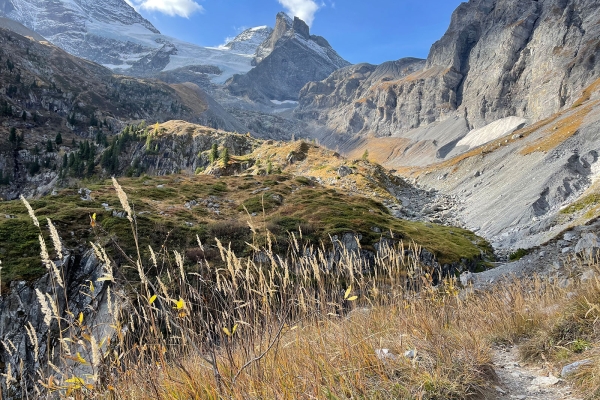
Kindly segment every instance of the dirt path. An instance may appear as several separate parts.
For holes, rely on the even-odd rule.
[[[518,353],[517,347],[504,347],[495,349],[493,359],[495,370],[500,382],[496,389],[498,395],[496,399],[535,400],[581,400],[581,398],[572,394],[572,390],[565,381],[551,375],[547,369],[543,368],[526,366],[520,363]]]

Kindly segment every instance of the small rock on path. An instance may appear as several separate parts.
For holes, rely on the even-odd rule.
[[[499,347],[494,350],[493,358],[494,368],[499,380],[498,386],[496,387],[497,399],[508,400],[581,400],[581,398],[574,395],[572,389],[565,381],[551,375],[544,368],[540,368],[525,366],[519,362],[518,347]]]

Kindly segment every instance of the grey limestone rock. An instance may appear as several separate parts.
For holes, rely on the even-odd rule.
[[[589,257],[594,256],[596,252],[600,249],[600,242],[597,235],[593,233],[584,233],[581,238],[577,243],[575,247],[575,253],[582,253]]]
[[[334,134],[328,143],[332,148],[347,143],[350,148],[363,142],[358,140],[374,134],[381,137],[393,135],[407,140],[406,149],[418,148],[420,155],[426,151],[444,158],[468,132],[507,117],[517,117],[536,122],[575,104],[580,97],[583,89],[595,81],[600,73],[600,64],[595,61],[600,55],[600,10],[595,0],[471,0],[460,5],[453,14],[450,26],[444,36],[432,46],[427,60],[405,59],[377,66],[360,64],[337,71],[324,80],[307,84],[301,91],[297,116],[306,120],[316,120]],[[464,121],[464,130],[434,129],[429,137],[423,132],[412,135],[414,129],[440,125],[455,118]],[[402,157],[406,158],[405,152],[399,151]]]
[[[55,359],[49,360],[60,367],[62,362],[58,357],[58,351],[53,351],[59,345],[57,339],[58,326],[55,319],[48,326],[44,321],[44,317],[36,292],[48,293],[55,299],[61,318],[67,320],[82,312],[89,322],[102,318],[101,311],[105,302],[104,297],[108,282],[98,280],[103,274],[103,265],[96,258],[93,251],[89,250],[81,256],[66,254],[63,260],[57,262],[57,268],[64,270],[65,288],[56,291],[52,291],[52,278],[47,274],[34,282],[12,282],[9,293],[0,298],[0,340],[3,344],[0,348],[0,373],[6,374],[8,366],[19,383],[7,391],[5,379],[0,380],[0,389],[6,399],[24,398],[26,387],[30,394],[33,382],[37,381],[36,370],[47,361],[47,354],[55,354]],[[32,326],[36,336],[39,350],[37,355],[33,353],[35,349],[26,331],[25,326]],[[90,295],[84,292],[81,287],[89,287],[90,280],[94,285],[96,290]],[[93,332],[104,335],[109,332]],[[20,366],[22,360],[23,364],[22,374]],[[107,322],[101,326],[110,326]]]
[[[243,75],[236,75],[226,83],[226,89],[233,95],[264,101],[275,100],[279,101],[292,100],[297,100],[300,90],[307,82],[323,80],[337,69],[350,64],[340,57],[324,38],[316,36],[310,34],[308,26],[296,17],[293,21],[284,13],[278,13],[275,28],[265,42],[258,48],[254,62],[255,68]]]
[[[584,366],[593,364],[593,361],[589,359],[584,359],[586,360],[581,360],[570,364],[563,367],[561,371],[561,377],[565,378],[577,372]]]
[[[340,166],[337,172],[339,177],[345,177],[354,173],[354,172],[350,167],[344,166]]]

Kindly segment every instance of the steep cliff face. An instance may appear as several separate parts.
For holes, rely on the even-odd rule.
[[[337,73],[320,83],[310,83],[302,90],[297,115],[303,119],[318,119],[329,131],[360,136],[414,136],[406,133],[414,129],[442,123],[450,117],[463,119],[466,127],[449,141],[445,139],[443,129],[438,130],[433,153],[459,139],[473,129],[479,128],[504,117],[520,117],[532,121],[537,121],[573,104],[583,89],[599,75],[600,65],[595,61],[600,54],[600,12],[594,0],[472,0],[460,5],[453,14],[449,29],[443,37],[433,45],[426,63],[413,64],[413,70],[403,76],[372,78],[370,73],[356,74],[349,71],[342,75]],[[344,90],[348,86],[355,86],[355,90]]]
[[[232,94],[238,96],[244,96],[254,100],[258,99],[283,101],[288,100],[297,100],[300,89],[308,82],[324,79],[334,71],[350,64],[335,52],[324,38],[310,34],[308,26],[301,20],[296,17],[293,21],[284,13],[278,13],[275,28],[268,38],[258,47],[254,61],[255,68],[244,75],[236,75],[227,82],[226,89]]]

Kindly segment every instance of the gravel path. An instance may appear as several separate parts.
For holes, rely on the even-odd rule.
[[[495,370],[499,380],[498,386],[496,387],[497,399],[532,400],[581,400],[581,398],[574,395],[569,385],[563,380],[556,377],[549,373],[547,369],[543,368],[526,366],[519,362],[519,357],[517,347],[499,347],[495,349],[493,358]]]

